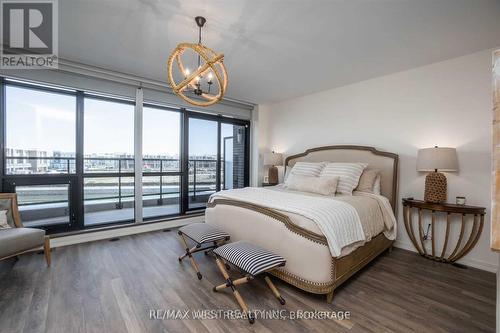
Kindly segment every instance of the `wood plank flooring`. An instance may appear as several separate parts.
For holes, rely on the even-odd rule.
[[[199,319],[173,320],[150,320],[150,310],[159,309],[187,310],[192,309],[238,309],[230,290],[214,294],[211,287],[222,282],[222,278],[211,257],[205,257],[201,252],[197,256],[204,278],[199,282],[187,260],[180,265],[176,259],[182,250],[176,231],[150,233],[125,237],[116,242],[100,241],[56,249],[53,253],[52,267],[47,269],[42,255],[33,254],[21,256],[17,263],[11,262],[0,274],[0,332],[132,332],[342,332],[494,332],[496,287],[494,274],[470,268],[464,269],[427,260],[411,252],[397,249],[382,255],[336,291],[333,305],[326,304],[324,296],[308,294],[277,280],[273,279],[287,302],[284,308],[276,301],[261,278],[238,288],[250,307],[261,310],[284,309],[289,310],[351,311],[350,320],[257,320],[253,326],[245,320]]]

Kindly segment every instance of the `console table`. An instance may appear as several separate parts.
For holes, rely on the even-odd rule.
[[[466,255],[476,244],[481,234],[483,227],[486,209],[482,207],[444,203],[440,204],[427,202],[409,198],[403,200],[403,211],[405,227],[409,237],[420,255],[433,260],[448,263],[452,263]],[[429,252],[424,244],[425,236],[423,225],[423,216],[425,211],[430,212],[431,244],[431,251]],[[437,223],[446,223],[443,246],[439,252],[436,246],[436,234],[435,232]],[[454,241],[450,240],[450,233],[451,223],[456,222],[461,223],[458,240]],[[447,252],[447,246],[452,243],[455,244],[452,253],[446,256]],[[446,214],[446,219],[438,219],[438,213],[442,213]],[[470,234],[466,237],[466,229],[470,229]],[[414,220],[414,215],[419,216],[415,224]],[[472,222],[472,227],[465,227]]]

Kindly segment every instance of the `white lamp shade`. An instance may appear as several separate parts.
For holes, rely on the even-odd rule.
[[[456,152],[456,148],[435,147],[433,148],[427,148],[418,150],[417,161],[417,171],[433,171],[435,170],[447,172],[454,172],[458,171],[458,161]]]
[[[264,159],[263,164],[266,165],[276,166],[277,165],[282,165],[283,161],[283,157],[282,154],[278,153],[270,152],[272,153],[264,153]]]

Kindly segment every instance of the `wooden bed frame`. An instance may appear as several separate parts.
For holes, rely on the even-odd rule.
[[[285,167],[291,167],[296,161],[315,161],[366,162],[371,166],[377,168],[381,167],[382,179],[382,194],[388,198],[396,215],[397,210],[398,178],[398,154],[380,151],[372,147],[348,145],[336,145],[310,149],[300,154],[288,156],[285,161]],[[308,292],[319,294],[326,294],[328,303],[332,302],[335,289],[384,251],[392,249],[393,241],[388,239],[381,233],[367,243],[345,256],[338,259],[332,257],[331,264],[331,282],[320,284],[305,280],[284,270],[275,270],[270,273],[284,281]],[[236,200],[216,199],[207,205],[207,209],[220,205],[228,205],[251,210],[272,217],[274,221],[281,222],[292,232],[311,241],[328,246],[327,240],[324,235],[315,233],[294,224],[287,215],[272,209]]]

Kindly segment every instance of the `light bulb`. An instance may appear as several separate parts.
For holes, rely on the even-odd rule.
[[[184,73],[184,74],[186,77],[189,76],[190,72],[189,68],[185,68]]]
[[[209,82],[211,82],[213,77],[213,76],[212,72],[209,72],[207,76]]]

